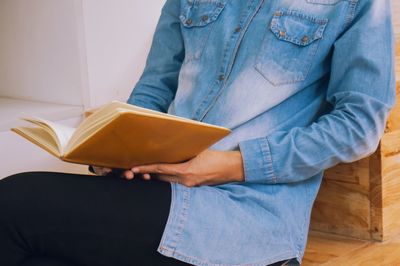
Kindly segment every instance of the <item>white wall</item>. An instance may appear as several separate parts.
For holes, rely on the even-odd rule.
[[[152,37],[164,0],[145,1],[141,0],[0,0],[0,97],[8,97],[29,100],[56,103],[78,105],[90,108],[103,104],[113,99],[126,100],[143,70]],[[86,167],[64,163],[14,133],[7,131],[0,132],[0,178],[17,172],[39,170],[73,172],[86,172]],[[80,118],[75,116],[62,123],[78,123]],[[21,110],[15,110],[16,114]]]
[[[118,99],[125,102],[143,70],[154,30],[160,14],[162,6],[166,0],[156,0],[146,1],[138,0],[134,1],[130,0],[83,0],[83,13],[87,53],[88,75],[90,94],[91,106],[97,106],[105,103],[112,99]]]
[[[70,0],[66,1],[56,0],[0,0],[0,96],[4,96],[22,99],[77,105],[82,105],[81,91],[83,90],[81,79],[80,59],[81,55],[77,32],[76,5],[82,0]]]
[[[126,100],[139,77],[142,72],[153,34],[164,0],[142,1],[138,0],[0,0],[0,96],[31,100],[80,105],[84,102],[87,108],[106,103],[111,99]]]

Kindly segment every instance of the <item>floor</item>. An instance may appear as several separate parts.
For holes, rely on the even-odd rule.
[[[303,260],[302,266],[320,265],[327,266],[344,266],[348,265],[355,266],[400,266],[400,236],[384,243],[367,241],[347,238],[315,232],[311,232],[309,238],[305,256]]]

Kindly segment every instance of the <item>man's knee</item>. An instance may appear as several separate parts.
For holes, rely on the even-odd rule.
[[[0,180],[0,221],[12,219],[12,216],[20,211],[21,207],[27,206],[26,201],[29,194],[31,190],[32,183],[35,176],[35,172],[22,172],[15,174],[11,175]]]
[[[3,184],[7,184],[8,185],[11,183],[20,182],[20,181],[29,179],[38,175],[39,172],[21,172],[19,173],[13,174],[9,176],[0,178],[0,185],[3,186]]]

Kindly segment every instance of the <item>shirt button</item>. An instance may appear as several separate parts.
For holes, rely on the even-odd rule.
[[[224,75],[219,75],[218,79],[220,80],[218,81],[222,81],[226,78],[225,77]]]
[[[236,29],[235,27],[235,32],[238,33],[241,31],[241,27],[239,25]]]
[[[203,15],[201,18],[203,22],[207,21],[209,18],[207,15]]]
[[[309,37],[308,36],[304,36],[301,40],[303,43],[307,43],[309,41]]]
[[[193,23],[192,19],[187,19],[185,23],[188,25],[191,25]]]

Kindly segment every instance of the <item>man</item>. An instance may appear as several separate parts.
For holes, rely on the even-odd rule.
[[[304,252],[312,204],[318,192],[323,170],[341,162],[351,162],[371,154],[376,148],[389,111],[394,104],[393,43],[390,1],[355,0],[215,1],[184,1],[167,1],[157,30],[145,72],[129,99],[129,103],[231,128],[232,134],[189,162],[175,165],[166,164],[136,167],[125,173],[131,179],[135,172],[161,174],[163,179],[176,183],[172,187],[176,198],[159,249],[162,254],[198,265],[262,265],[295,257],[300,262]],[[203,185],[220,185],[212,187]]]
[[[0,222],[0,253],[0,261],[21,261],[32,246],[78,264],[107,265],[177,265],[178,261],[198,265],[295,265],[301,262],[306,243],[311,210],[321,182],[323,170],[341,162],[355,161],[373,152],[376,148],[390,110],[394,103],[393,44],[390,0],[374,0],[168,0],[164,6],[144,72],[128,101],[132,104],[230,128],[232,133],[190,161],[180,164],[161,164],[133,167],[123,172],[127,179],[134,179],[132,187],[110,178],[65,177],[58,174],[39,174],[43,185],[35,193],[47,194],[54,206],[64,206],[61,213],[56,207],[50,212],[66,218],[42,222],[34,217],[27,225],[19,215],[35,210],[46,211],[32,193],[26,192],[31,200],[24,206],[18,205],[11,195],[21,191],[23,181],[28,181],[29,173],[6,178],[0,185],[0,210],[10,218]],[[158,252],[176,261],[160,261],[151,251],[154,243],[159,244]],[[74,216],[85,222],[72,226],[64,221]],[[159,184],[158,179],[171,182],[172,194]],[[49,233],[49,226],[70,234]],[[5,253],[9,245],[22,252]],[[142,174],[149,182],[139,181],[135,174]],[[95,168],[100,175],[111,169]],[[80,191],[73,197],[64,191]],[[84,252],[93,245],[95,252]],[[79,242],[81,249],[73,248]]]

